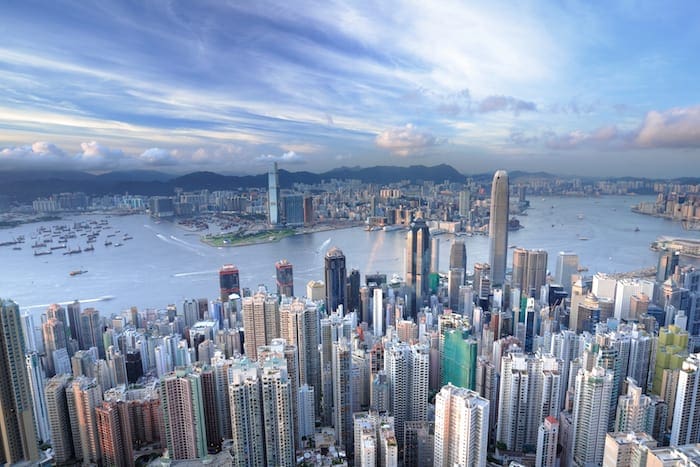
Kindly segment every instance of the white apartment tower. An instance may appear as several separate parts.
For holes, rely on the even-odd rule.
[[[673,418],[670,443],[675,446],[697,443],[700,442],[700,352],[689,356],[683,363],[679,374]]]
[[[522,451],[526,445],[534,446],[537,441],[539,427],[547,416],[558,417],[560,409],[561,379],[559,371],[561,361],[550,355],[528,355],[518,353],[502,356],[501,369],[501,379],[496,440],[506,445],[509,451]]]
[[[556,457],[559,428],[559,422],[554,416],[547,416],[539,428],[538,432],[536,458],[536,467],[556,467]]]
[[[489,402],[475,392],[448,384],[442,388],[436,397],[435,437],[434,446],[434,467],[471,466],[481,467],[486,465],[487,451],[489,408]]]
[[[594,367],[589,371],[583,369],[579,370],[576,377],[574,402],[573,407],[573,431],[571,444],[573,448],[569,454],[571,461],[570,465],[575,466],[600,465],[603,460],[605,445],[605,438],[607,431],[611,406],[610,401],[615,389],[614,376],[613,371],[604,369],[600,367]]]

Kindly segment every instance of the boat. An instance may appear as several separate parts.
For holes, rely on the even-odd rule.
[[[84,249],[82,250],[85,251],[94,251],[94,249],[95,249],[93,245],[89,245]]]
[[[107,239],[104,243],[104,246],[108,246],[112,245],[112,242],[108,240]]]
[[[21,250],[22,248],[18,246],[16,246],[12,248],[14,249],[12,250]]]
[[[75,270],[70,272],[69,275],[71,276],[75,276],[83,274],[89,272],[86,270],[82,270],[83,269],[79,270]]]
[[[124,241],[133,239],[133,237],[128,235],[129,234],[125,234],[123,238]]]
[[[582,213],[578,213],[580,214],[577,214],[577,219],[582,220],[584,219],[584,215]]]
[[[75,254],[82,253],[82,250],[79,246],[77,249],[73,250],[69,250],[63,253],[63,255],[70,255]]]
[[[584,236],[580,236],[582,237],[577,238],[582,241],[586,241],[590,239],[589,238]]]
[[[34,251],[34,256],[39,256],[48,255],[52,254],[52,251],[48,250],[43,250],[45,251]]]
[[[634,232],[639,232],[640,230],[638,226],[636,228],[635,226]]]
[[[123,244],[118,242],[113,244],[114,247],[118,247],[123,246]]]

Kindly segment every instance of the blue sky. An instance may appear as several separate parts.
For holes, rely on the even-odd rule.
[[[501,168],[583,175],[632,175],[668,177],[700,174],[700,3],[693,1],[657,2],[635,1],[483,1],[397,2],[135,1],[3,2],[0,13],[0,169],[60,168],[95,171],[149,169],[176,172],[210,170],[225,173],[261,173],[275,161],[288,170],[322,171],[339,166],[403,165],[448,163],[466,174]]]

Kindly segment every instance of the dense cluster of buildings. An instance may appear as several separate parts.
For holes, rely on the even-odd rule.
[[[345,253],[333,246],[324,256],[324,277],[309,283],[304,291],[293,290],[293,265],[283,259],[275,265],[276,290],[243,288],[238,265],[224,265],[219,272],[219,298],[191,300],[159,310],[131,309],[109,316],[77,302],[49,307],[38,322],[10,300],[0,301],[0,463],[130,466],[151,461],[153,465],[192,465],[197,462],[241,466],[350,465],[374,467],[522,465],[527,466],[700,466],[700,273],[672,251],[661,251],[655,278],[581,274],[576,253],[559,252],[554,273],[547,271],[547,251],[508,248],[509,183],[506,171],[497,171],[491,187],[489,263],[478,263],[468,272],[466,244],[456,239],[451,245],[448,265],[439,265],[438,243],[421,213],[412,217],[406,237],[404,277],[347,271]],[[508,255],[512,255],[512,271],[506,268]]]

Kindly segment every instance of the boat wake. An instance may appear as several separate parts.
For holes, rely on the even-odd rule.
[[[102,302],[103,301],[107,301],[111,300],[116,297],[112,295],[106,295],[99,297],[95,298],[83,299],[77,299],[81,304]],[[43,308],[47,308],[53,304],[38,304],[40,305],[21,306],[22,309],[30,309]],[[58,302],[59,305],[66,305],[70,304],[74,302],[74,300],[69,301]]]
[[[177,273],[173,274],[173,277],[185,277],[201,275],[208,275],[217,273],[217,270],[207,270],[205,271],[185,272],[181,273]]]

